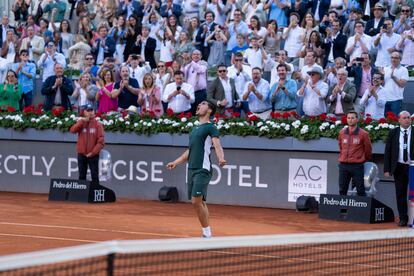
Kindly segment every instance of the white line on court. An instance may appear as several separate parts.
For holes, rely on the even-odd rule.
[[[67,238],[63,238],[47,236],[28,235],[16,234],[0,233],[0,236],[4,236],[23,237],[29,238],[46,239],[53,240],[72,241],[83,242],[92,243],[100,242],[102,241],[89,240],[75,239]]]
[[[185,235],[176,235],[159,233],[145,232],[128,231],[120,230],[105,229],[97,228],[89,228],[85,227],[67,226],[55,225],[33,224],[19,223],[7,222],[0,222],[1,225],[21,226],[30,227],[51,228],[67,229],[74,230],[92,231],[103,232],[117,233],[128,234],[144,235],[153,236],[169,237],[174,238],[182,238],[189,237],[191,236]]]

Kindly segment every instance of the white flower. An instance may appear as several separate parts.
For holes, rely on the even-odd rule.
[[[300,120],[296,120],[296,121],[292,123],[292,125],[295,129],[299,128],[299,127],[301,124]]]
[[[190,121],[187,125],[188,129],[189,128],[193,127],[193,123],[191,122]]]
[[[134,123],[134,126],[135,128],[138,127],[139,124],[138,123]]]
[[[290,125],[288,124],[285,126],[285,130],[288,131],[290,130]]]
[[[197,119],[194,123],[195,126],[198,126],[200,123]]]
[[[257,127],[261,127],[263,124],[263,122],[259,122],[257,125]]]
[[[113,125],[114,123],[115,122],[111,119],[108,121],[108,125]]]
[[[337,120],[335,123],[335,125],[340,125],[341,124],[341,120]]]
[[[125,122],[126,125],[130,125],[130,122],[128,121]]]
[[[175,122],[171,125],[174,127],[176,127],[180,125],[179,123]]]
[[[118,121],[123,122],[125,121],[124,118],[120,117],[119,119],[118,117]]]
[[[324,131],[325,129],[325,128],[322,124],[319,128],[320,131]]]
[[[381,127],[377,126],[373,129],[375,130],[379,130],[380,128]]]
[[[35,118],[31,118],[31,121],[32,123],[36,121],[36,119]]]
[[[302,134],[306,134],[308,132],[309,128],[307,125],[305,125],[301,128],[300,133]]]
[[[394,129],[396,126],[391,124],[389,126],[390,129]]]
[[[148,127],[151,127],[152,125],[151,121],[150,123],[149,121],[147,124]]]
[[[68,122],[69,120],[69,118],[65,118],[65,122]]]
[[[72,115],[70,115],[71,120],[72,119],[76,119],[76,117],[73,113]],[[98,118],[99,118],[99,117],[98,116]]]
[[[330,127],[330,129],[334,129],[335,127],[336,126],[332,124]]]
[[[148,123],[144,121],[143,124],[145,126],[147,126]]]
[[[272,122],[268,120],[265,122],[265,123],[269,125],[270,124],[272,124]]]
[[[64,123],[62,121],[58,121],[57,124],[58,125],[62,125]]]
[[[181,122],[187,122],[187,118],[186,117],[182,117],[184,118],[181,118]]]

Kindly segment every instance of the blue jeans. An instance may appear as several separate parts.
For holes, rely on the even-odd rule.
[[[19,107],[22,112],[23,108],[28,106],[32,104],[33,97],[33,93],[34,92],[30,91],[29,92],[22,94],[22,96],[20,100],[19,101]],[[24,106],[23,104],[24,101]]]
[[[386,117],[387,112],[392,112],[396,115],[397,115],[401,112],[402,106],[402,100],[398,100],[396,101],[387,101],[385,105],[385,108],[384,113],[385,111],[384,117]]]

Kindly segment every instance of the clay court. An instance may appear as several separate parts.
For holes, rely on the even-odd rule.
[[[201,236],[201,230],[191,205],[187,203],[164,203],[156,201],[145,201],[120,198],[116,203],[102,204],[91,204],[60,202],[50,202],[45,194],[8,193],[3,191],[0,195],[0,255],[25,252],[112,240],[162,239],[188,237],[197,237]],[[386,229],[396,229],[396,223],[370,224],[365,224],[331,221],[319,219],[317,214],[299,213],[293,210],[217,205],[209,205],[213,235],[218,236],[251,235],[343,231]]]

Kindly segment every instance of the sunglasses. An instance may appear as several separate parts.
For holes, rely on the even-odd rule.
[[[219,73],[222,73],[228,71],[226,70],[218,70]]]
[[[391,56],[391,59],[399,59],[399,57],[395,56]]]
[[[411,11],[409,10],[403,10],[400,12],[407,12],[407,13]]]
[[[158,68],[162,68],[166,66],[164,65],[158,65]]]
[[[87,60],[93,60],[93,58],[91,57],[87,58],[85,59]]]
[[[242,59],[235,59],[236,62],[242,61]]]

